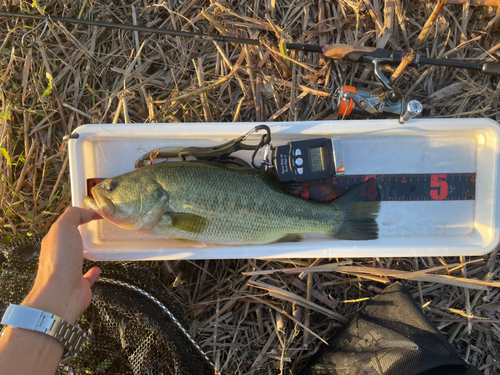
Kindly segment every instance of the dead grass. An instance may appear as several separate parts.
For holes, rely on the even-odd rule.
[[[417,52],[427,57],[460,59],[471,62],[496,60],[500,44],[497,9],[490,6],[449,5],[407,0],[322,0],[315,2],[265,0],[222,2],[169,0],[164,2],[112,0],[39,1],[36,10],[30,1],[5,1],[0,6],[0,11],[27,11],[69,17],[262,39],[267,41],[259,47],[145,34],[119,30],[51,23],[47,34],[30,49],[21,47],[21,35],[38,23],[17,19],[0,19],[0,135],[2,183],[0,187],[0,231],[3,242],[15,237],[43,235],[70,201],[67,152],[62,137],[84,123],[124,123],[224,121],[286,121],[336,119],[331,108],[331,94],[344,81],[363,86],[377,87],[369,67],[328,60],[319,55],[275,48],[275,42],[346,43],[407,50],[418,46]],[[449,258],[388,258],[343,260],[347,264],[336,264],[336,260],[263,260],[173,261],[156,263],[162,280],[190,319],[192,332],[216,364],[218,370],[236,373],[290,373],[305,363],[321,341],[329,338],[342,323],[391,281],[403,277],[426,312],[464,357],[487,374],[499,373],[500,301],[499,284],[497,251],[466,265],[456,266],[472,259]],[[500,120],[498,79],[468,71],[426,66],[406,67],[393,77],[406,96],[424,102],[426,117],[485,117]],[[307,275],[291,275],[296,267],[307,267],[314,264]]]

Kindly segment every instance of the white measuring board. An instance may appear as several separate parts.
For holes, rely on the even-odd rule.
[[[382,202],[378,220],[380,231],[378,240],[368,241],[335,240],[321,235],[307,235],[304,241],[297,243],[231,246],[208,244],[206,248],[189,247],[172,240],[154,237],[121,229],[104,220],[92,222],[81,227],[86,258],[97,260],[208,259],[238,258],[357,257],[478,255],[492,251],[499,244],[499,151],[500,129],[496,122],[486,119],[419,119],[400,125],[397,120],[335,121],[283,123],[265,123],[271,128],[273,145],[284,144],[291,140],[335,136],[341,136],[347,175],[374,174],[476,173],[476,189],[475,200],[451,201],[408,201]],[[134,170],[134,162],[147,151],[166,146],[211,146],[233,139],[252,129],[257,123],[133,124],[86,125],[74,130],[80,137],[69,141],[70,168],[73,205],[83,207],[87,179],[112,177]],[[261,136],[261,132],[251,136],[246,142],[256,144]],[[248,160],[251,153],[239,151],[237,155]]]

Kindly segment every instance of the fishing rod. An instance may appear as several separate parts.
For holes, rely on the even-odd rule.
[[[393,87],[389,80],[380,70],[380,64],[400,64],[409,55],[403,51],[393,51],[374,47],[358,46],[339,44],[330,44],[322,46],[317,45],[285,43],[286,49],[323,54],[326,58],[349,61],[357,63],[372,63],[374,70],[374,74],[383,85],[382,89],[372,90],[345,85],[339,87],[334,95],[333,106],[337,113],[344,116],[353,114],[364,116],[368,115],[373,117],[392,116],[399,117],[401,123],[405,122],[421,113],[423,108],[421,103],[414,100],[407,103],[400,89]],[[32,47],[35,42],[34,34],[39,27],[44,26],[40,38],[44,34],[49,21],[95,26],[149,33],[223,42],[254,45],[260,45],[265,42],[259,39],[241,38],[227,36],[189,32],[123,24],[58,17],[4,12],[0,12],[0,16],[39,20],[44,21],[22,36],[22,45],[28,48]],[[485,75],[500,76],[500,64],[492,62],[478,63],[469,63],[445,59],[435,59],[422,57],[418,54],[413,53],[409,64],[416,65],[422,64],[463,69],[477,71]]]
[[[50,16],[34,15],[4,12],[0,12],[0,16],[9,17],[68,23],[119,29],[165,35],[185,37],[197,39],[253,45],[260,45],[263,41],[256,39],[231,37],[227,36],[189,32],[115,23]],[[338,60],[341,59],[356,62],[372,62],[366,59],[366,57],[387,59],[387,62],[400,63],[405,56],[405,52],[398,52],[374,47],[356,46],[337,44],[331,44],[323,46],[304,44],[285,43],[287,49],[307,52],[322,53],[326,57]],[[416,64],[424,64],[473,70],[489,75],[500,76],[500,64],[496,63],[488,62],[480,64],[462,62],[451,60],[426,58],[416,54],[411,63]],[[24,46],[28,46],[26,38]]]

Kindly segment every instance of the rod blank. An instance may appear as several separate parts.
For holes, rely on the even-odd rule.
[[[231,37],[227,36],[189,32],[123,24],[67,18],[4,12],[0,12],[0,16],[16,18],[21,18],[48,21],[69,23],[120,29],[157,34],[185,37],[197,39],[234,43],[256,45],[260,45],[260,40],[255,39]],[[334,59],[341,59],[356,62],[364,62],[363,57],[372,57],[381,58],[393,63],[400,63],[405,53],[371,47],[355,46],[336,44],[322,46],[303,44],[287,44],[285,48],[293,50],[299,50],[307,52],[322,53],[327,57]],[[414,64],[425,64],[465,69],[478,71],[484,74],[496,76],[500,76],[500,64],[492,62],[477,64],[444,59],[435,59],[420,57],[417,54]]]

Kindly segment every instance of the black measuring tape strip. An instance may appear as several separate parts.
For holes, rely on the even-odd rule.
[[[439,173],[437,174],[389,174],[367,175],[351,175],[335,178],[316,180],[299,183],[292,183],[291,191],[303,198],[319,201],[330,201],[342,195],[355,185],[374,178],[376,183],[368,184],[362,195],[369,201],[450,201],[475,200],[476,173]],[[104,178],[92,178],[87,180],[87,195],[90,196],[92,187],[104,180]]]
[[[353,175],[312,181],[300,183],[294,193],[304,198],[320,201],[330,201],[345,193],[354,186],[375,177],[376,184],[369,184],[363,193],[367,201],[446,201],[475,200],[476,173],[438,173],[436,174],[388,174],[366,175]]]

